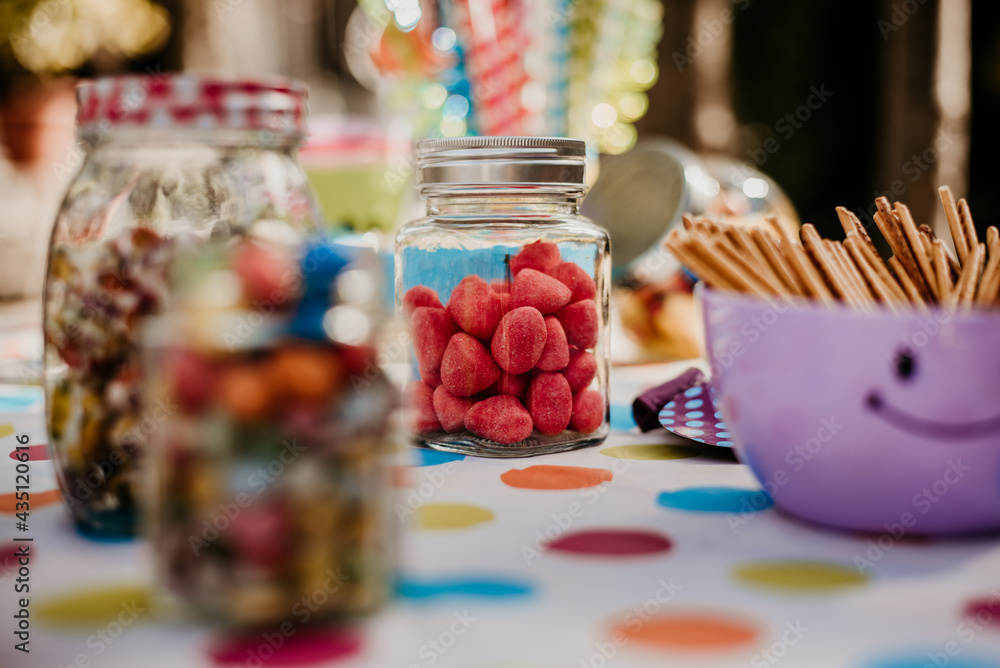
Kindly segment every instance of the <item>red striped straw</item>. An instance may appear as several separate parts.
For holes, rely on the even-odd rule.
[[[522,88],[526,80],[523,61],[523,53],[527,43],[521,27],[519,3],[515,0],[455,0],[456,20],[466,40],[465,48],[472,90],[473,106],[477,114],[478,125],[483,135],[514,135],[523,133],[524,110],[521,101]]]

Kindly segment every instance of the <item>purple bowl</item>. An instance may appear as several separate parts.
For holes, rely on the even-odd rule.
[[[808,302],[780,308],[747,296],[702,289],[701,294],[714,393],[734,437],[738,454],[781,508],[803,518],[837,527],[902,535],[968,532],[1000,528],[1000,313],[932,311],[928,312],[862,314],[843,308],[826,308]]]

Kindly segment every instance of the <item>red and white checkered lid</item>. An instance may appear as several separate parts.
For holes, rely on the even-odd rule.
[[[287,79],[232,79],[183,73],[175,74],[148,74],[107,77],[81,83],[75,88],[78,106],[77,125],[81,132],[103,132],[122,127],[158,129],[186,128],[199,129],[268,130],[279,134],[305,135],[308,87],[304,83]]]

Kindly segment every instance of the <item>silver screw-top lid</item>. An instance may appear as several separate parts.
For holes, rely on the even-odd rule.
[[[580,140],[564,138],[532,137],[490,137],[433,138],[417,143],[417,183],[419,188],[437,186],[501,186],[506,184],[552,186],[584,188],[586,144]]]

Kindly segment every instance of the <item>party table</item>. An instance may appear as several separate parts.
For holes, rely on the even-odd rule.
[[[9,456],[20,438],[37,447],[46,444],[40,387],[0,386],[0,547],[0,589],[3,603],[0,664],[6,668],[79,666],[99,668],[261,666],[552,668],[687,666],[826,666],[872,668],[1000,666],[1000,541],[996,535],[938,539],[882,534],[851,534],[803,523],[775,509],[748,469],[727,448],[703,446],[660,430],[642,435],[631,421],[629,402],[641,389],[667,380],[680,366],[615,367],[612,371],[612,433],[605,443],[588,449],[528,459],[476,459],[401,446],[395,517],[402,529],[397,597],[384,612],[354,626],[314,626],[302,608],[279,630],[241,635],[199,622],[157,618],[152,612],[149,549],[144,541],[94,542],[75,532],[62,505],[45,448],[30,448],[31,510],[25,530],[18,530],[13,497],[17,462]],[[15,650],[15,613],[21,596],[30,597],[30,655]],[[30,544],[26,578],[12,552]],[[14,594],[20,580],[30,587],[30,594]]]

